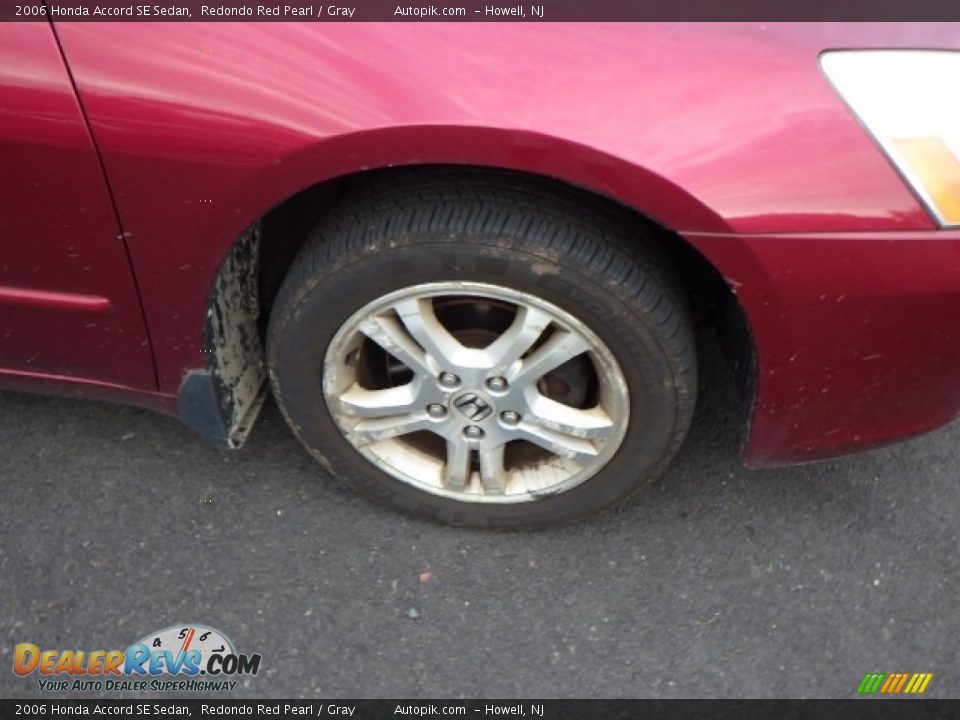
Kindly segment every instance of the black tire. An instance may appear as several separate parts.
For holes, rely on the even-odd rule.
[[[373,499],[414,515],[450,524],[486,527],[530,527],[572,519],[619,503],[662,471],[681,445],[693,413],[697,386],[695,344],[686,298],[673,271],[646,228],[627,214],[576,191],[496,172],[439,171],[384,179],[355,192],[319,223],[305,243],[287,275],[272,308],[267,343],[268,366],[275,397],[289,425],[307,450],[345,484]],[[369,302],[398,289],[427,282],[452,280],[492,283],[531,293],[565,310],[587,325],[611,350],[628,381],[631,411],[627,431],[619,450],[601,471],[573,489],[530,502],[499,505],[460,502],[425,492],[385,474],[356,451],[339,430],[324,401],[321,373],[327,345],[348,317]]]

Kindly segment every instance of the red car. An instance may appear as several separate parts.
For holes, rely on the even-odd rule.
[[[0,381],[4,387],[116,399],[178,415],[188,427],[227,447],[241,446],[269,387],[295,435],[325,468],[367,495],[410,512],[458,525],[525,526],[565,519],[615,504],[663,470],[682,445],[698,390],[696,325],[714,327],[737,371],[749,420],[744,456],[749,465],[803,462],[897,440],[940,426],[960,414],[960,27],[949,24],[545,24],[97,23],[54,20],[0,25]]]

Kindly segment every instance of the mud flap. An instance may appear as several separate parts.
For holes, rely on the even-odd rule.
[[[267,379],[263,345],[259,334],[258,267],[260,228],[258,223],[247,229],[222,264],[208,302],[205,331],[207,341],[206,368],[190,371],[185,377],[178,394],[178,410],[181,420],[189,427],[216,444],[231,448],[242,446],[256,418],[265,397]]]

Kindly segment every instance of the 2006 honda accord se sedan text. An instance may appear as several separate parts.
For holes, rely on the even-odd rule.
[[[517,527],[564,520],[616,504],[660,473],[680,449],[695,407],[700,329],[716,333],[743,391],[744,461],[753,466],[809,461],[905,438],[942,425],[960,414],[960,27],[948,24],[471,24],[158,24],[55,21],[0,26],[0,381],[2,387],[112,399],[176,414],[186,425],[224,447],[241,446],[269,389],[300,443],[331,473],[364,495],[417,515],[459,525]]]

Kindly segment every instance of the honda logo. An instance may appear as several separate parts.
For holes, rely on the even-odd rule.
[[[472,421],[481,421],[487,418],[493,413],[494,409],[492,405],[475,393],[470,392],[457,397],[454,402],[454,407],[467,418]]]

